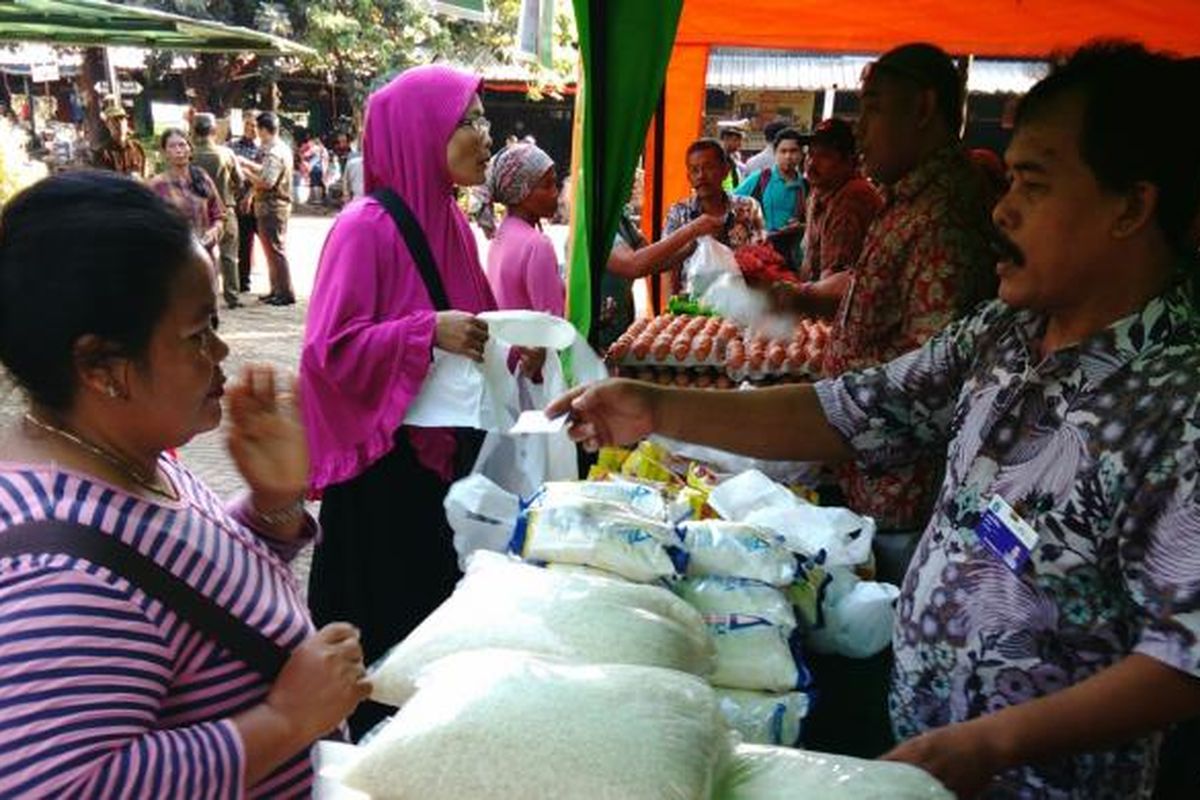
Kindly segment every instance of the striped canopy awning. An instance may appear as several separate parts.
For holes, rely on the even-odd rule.
[[[0,0],[0,42],[40,42],[65,46],[110,46],[127,45],[165,50],[208,52],[241,52],[268,55],[313,55],[316,51],[284,38],[245,28],[149,9],[98,0]]]

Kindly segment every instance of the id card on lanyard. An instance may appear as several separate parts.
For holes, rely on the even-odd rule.
[[[1039,538],[1037,532],[1019,516],[1003,497],[995,494],[986,507],[976,528],[976,534],[988,549],[997,557],[1015,574],[1020,574],[1027,564]]]

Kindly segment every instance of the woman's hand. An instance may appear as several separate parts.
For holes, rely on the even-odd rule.
[[[652,385],[635,381],[616,379],[578,388],[556,399],[545,410],[547,417],[553,418],[569,413],[572,421],[568,429],[571,438],[584,444],[586,449],[594,452],[601,447],[627,444],[638,441],[653,432],[655,425],[655,389]]]
[[[304,495],[308,484],[309,456],[306,438],[298,416],[295,381],[290,395],[277,393],[275,372],[271,367],[249,365],[243,368],[240,382],[226,392],[226,403],[231,423],[227,435],[227,446],[236,466],[251,490],[256,508],[267,512],[288,506]]]
[[[437,313],[435,341],[436,346],[448,352],[465,356],[477,362],[482,362],[484,347],[488,339],[488,331],[487,324],[472,314],[461,311],[443,311]]]
[[[274,683],[265,701],[268,706],[287,721],[300,742],[310,743],[333,730],[370,694],[371,686],[366,676],[358,630],[349,623],[330,623],[300,644],[293,652]]]
[[[536,383],[541,381],[541,371],[546,361],[548,351],[544,348],[517,348],[519,355],[519,368],[522,375],[532,380]]]

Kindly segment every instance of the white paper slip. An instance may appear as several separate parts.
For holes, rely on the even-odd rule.
[[[509,431],[509,435],[532,434],[554,434],[563,430],[568,419],[568,414],[563,414],[553,419],[547,418],[543,410],[529,410],[521,413],[513,427]]]

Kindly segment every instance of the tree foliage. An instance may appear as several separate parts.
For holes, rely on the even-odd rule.
[[[422,63],[446,62],[481,71],[513,62],[521,0],[489,0],[489,20],[481,24],[433,13],[422,0],[135,0],[133,4],[249,27],[300,41],[316,50],[318,55],[305,61],[305,68],[328,76],[359,101],[374,86],[403,69]],[[552,69],[529,64],[535,94],[574,79],[576,61],[572,7],[569,0],[558,0],[556,27],[556,58]],[[199,80],[205,93],[229,93],[238,65],[245,61],[234,55],[205,54],[200,60]],[[269,59],[260,59],[259,70],[269,80],[275,68]],[[198,98],[201,105],[215,104],[212,98]]]

